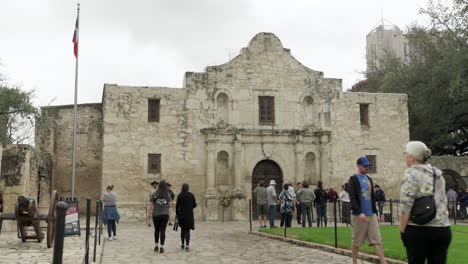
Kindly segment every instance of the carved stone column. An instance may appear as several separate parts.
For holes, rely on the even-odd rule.
[[[209,138],[207,142],[207,170],[206,174],[207,178],[207,192],[214,192],[215,182],[215,144],[214,139],[212,135],[209,135]]]
[[[208,135],[207,146],[207,162],[206,181],[207,189],[205,195],[205,216],[206,220],[218,220],[218,207],[217,196],[215,188],[215,140],[213,135]]]
[[[302,135],[298,135],[296,136],[295,153],[296,158],[295,171],[295,176],[296,182],[302,182],[304,179],[304,165],[305,167],[304,160],[304,148]]]
[[[235,139],[234,142],[234,158],[233,156],[234,163],[234,175],[235,189],[237,190],[241,190],[242,184],[242,152],[241,135],[237,134]]]

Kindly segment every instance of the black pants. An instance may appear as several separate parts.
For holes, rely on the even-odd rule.
[[[286,225],[286,227],[291,227],[292,214],[290,213],[283,213],[282,212],[281,217],[280,227],[284,227],[282,226]]]
[[[302,213],[301,206],[302,205],[298,204],[296,205],[297,217],[297,223],[300,224],[301,222]]]
[[[308,225],[310,228],[312,224],[311,209],[311,203],[301,203],[301,207],[302,223],[302,227],[305,227],[306,220],[306,216],[308,221]]]
[[[350,224],[351,223],[350,208],[350,202],[342,202],[342,217],[341,221],[342,223],[346,223]]]
[[[169,215],[160,215],[158,216],[153,216],[153,222],[155,230],[154,236],[155,238],[155,243],[158,243],[160,238],[160,242],[161,246],[163,246],[165,241],[165,233],[167,225],[169,219]]]
[[[107,227],[109,237],[111,237],[113,232],[113,236],[116,236],[116,221],[114,220],[108,220]]]
[[[181,228],[181,242],[183,246],[184,244],[189,247],[190,239],[190,228]]]
[[[452,238],[450,227],[434,227],[414,226],[408,225],[404,234],[402,234],[402,240],[406,250],[409,264],[424,264],[426,259],[428,264],[442,264],[446,263],[447,255],[447,251]]]

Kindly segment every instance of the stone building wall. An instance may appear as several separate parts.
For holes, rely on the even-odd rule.
[[[3,199],[3,211],[6,213],[14,213],[16,201],[19,196],[30,196],[35,199],[37,205],[40,211],[40,205],[47,204],[50,199],[50,190],[51,166],[50,157],[37,152],[34,148],[28,145],[5,145],[0,156],[1,164],[0,185],[0,189]],[[10,221],[4,221],[5,230],[15,230],[16,224]]]
[[[334,105],[332,123],[332,150],[331,160],[333,175],[330,179],[325,179],[328,185],[333,186],[337,191],[356,171],[356,162],[359,156],[376,155],[376,173],[369,173],[375,184],[379,184],[386,193],[387,198],[398,198],[400,181],[406,166],[403,154],[406,144],[409,140],[409,130],[407,100],[407,96],[400,94],[387,94],[355,93],[345,92],[340,100]],[[362,126],[360,122],[360,113],[359,104],[369,104],[369,126]]]
[[[102,104],[83,104],[78,107],[78,116],[76,146],[76,168],[75,195],[79,198],[83,209],[85,204],[85,198],[90,197],[94,199],[99,199],[101,195],[101,178],[102,136]],[[73,105],[66,105],[64,106],[52,106],[42,107],[42,112],[46,118],[45,122],[40,123],[36,126],[35,143],[38,150],[44,153],[51,155],[52,159],[53,173],[52,188],[57,190],[61,197],[71,197],[72,167],[71,168],[72,159],[72,142],[73,120]]]

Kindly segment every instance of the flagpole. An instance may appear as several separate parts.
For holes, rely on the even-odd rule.
[[[72,155],[72,183],[71,194],[72,200],[73,200],[75,196],[75,192],[76,160],[76,139],[77,117],[77,107],[78,85],[78,71],[79,45],[77,45],[76,59],[75,66],[75,80],[74,103],[74,111],[73,116],[74,114],[73,123],[73,132]],[[80,9],[80,5],[78,2],[77,7],[77,24],[79,25],[79,17]],[[78,43],[79,41],[79,26],[76,30],[76,37]]]

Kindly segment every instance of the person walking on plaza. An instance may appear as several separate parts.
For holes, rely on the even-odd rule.
[[[288,189],[290,188],[289,184],[285,183],[283,187],[283,191],[279,194],[280,208],[281,218],[280,227],[286,226],[287,227],[291,227],[292,211],[293,198],[291,194]]]
[[[299,201],[297,199],[297,194],[299,190],[303,188],[302,183],[300,182],[298,182],[296,186],[296,191],[295,189],[296,195],[295,203],[296,211],[296,216],[298,225],[301,225],[301,216],[302,218],[301,207]]]
[[[116,206],[117,204],[117,195],[113,192],[114,186],[109,184],[106,189],[106,193],[104,194],[102,199],[104,207],[102,216],[102,220],[103,224],[107,225],[108,235],[108,239],[109,241],[117,239],[116,232],[116,223],[119,223],[120,217]]]
[[[357,172],[355,175],[351,176],[348,182],[352,213],[352,256],[353,264],[357,264],[357,258],[359,249],[365,242],[366,239],[369,244],[373,246],[381,264],[385,264],[386,262],[383,251],[376,206],[374,187],[372,180],[367,174],[368,172],[368,168],[371,164],[366,157],[361,157],[356,161]]]
[[[455,216],[455,212],[458,199],[458,194],[452,189],[454,188],[449,188],[447,194],[448,203],[449,217],[453,219]]]
[[[169,218],[169,210],[172,205],[172,200],[169,194],[167,185],[165,181],[161,181],[158,185],[157,191],[153,193],[150,201],[152,205],[148,213],[148,218],[152,217],[155,231],[154,236],[155,240],[155,244],[154,251],[158,252],[158,248],[160,253],[164,253],[165,233],[166,229]]]
[[[400,226],[401,238],[406,250],[408,263],[415,264],[424,264],[426,260],[429,264],[433,263],[442,264],[446,263],[447,257],[447,252],[452,238],[448,215],[447,202],[447,197],[445,191],[445,181],[441,171],[431,165],[427,162],[431,155],[431,152],[423,142],[413,141],[407,144],[404,154],[406,163],[408,168],[405,172],[401,183],[400,196],[401,205],[400,210]],[[420,217],[416,217],[415,212],[420,211],[422,205],[425,211],[428,205],[421,204],[422,200],[419,198],[434,196],[431,201],[435,202],[435,214],[421,221]]]
[[[347,193],[347,188],[348,184],[346,182],[343,186],[342,184],[342,190],[339,195],[339,197],[342,203],[342,215],[341,222],[344,223],[349,224],[351,223],[350,212],[350,200],[348,192]]]
[[[380,186],[376,184],[375,187],[375,199],[377,204],[380,221],[384,222],[383,215],[383,208],[385,204],[386,199],[384,191],[382,190]]]
[[[323,188],[323,182],[318,180],[317,184],[317,188],[314,190],[315,198],[314,204],[316,208],[317,216],[317,227],[319,227],[321,223],[326,227],[327,225],[327,194],[325,190]]]
[[[176,213],[178,221],[178,224],[181,228],[181,250],[189,251],[190,235],[190,230],[195,230],[194,223],[194,217],[193,210],[197,205],[194,195],[189,191],[189,185],[185,183],[182,186],[181,193],[178,195],[176,205]]]
[[[302,227],[305,227],[306,220],[306,216],[307,216],[308,226],[310,227],[312,226],[311,209],[312,204],[314,201],[316,197],[314,191],[313,191],[309,188],[309,184],[308,181],[304,181],[302,185],[304,187],[298,191],[297,195],[297,199],[299,202],[301,207],[302,221]]]
[[[152,206],[151,201],[152,194],[157,190],[158,182],[156,181],[154,181],[150,183],[151,187],[151,191],[150,189],[148,198],[149,196],[147,203],[147,211],[145,212],[148,212]],[[151,225],[151,222],[148,217],[148,214],[146,217],[147,224],[150,228]]]
[[[172,185],[168,182],[167,181],[168,192],[170,196],[172,201],[175,201],[175,195],[173,191],[172,192],[171,187]],[[172,226],[172,223],[169,218],[169,222],[168,225],[171,226]]]
[[[278,202],[275,188],[276,184],[275,180],[271,180],[270,182],[270,186],[267,189],[267,198],[269,209],[268,213],[269,217],[269,220],[270,228],[276,228],[276,225],[275,227],[274,223],[276,212],[276,206]]]
[[[256,199],[257,211],[258,219],[260,228],[264,228],[268,226],[266,226],[267,218],[267,202],[268,204],[267,197],[267,189],[265,188],[265,184],[263,180],[260,180],[260,181],[256,188],[254,189],[253,194]],[[263,226],[262,223],[262,219],[263,221]]]

